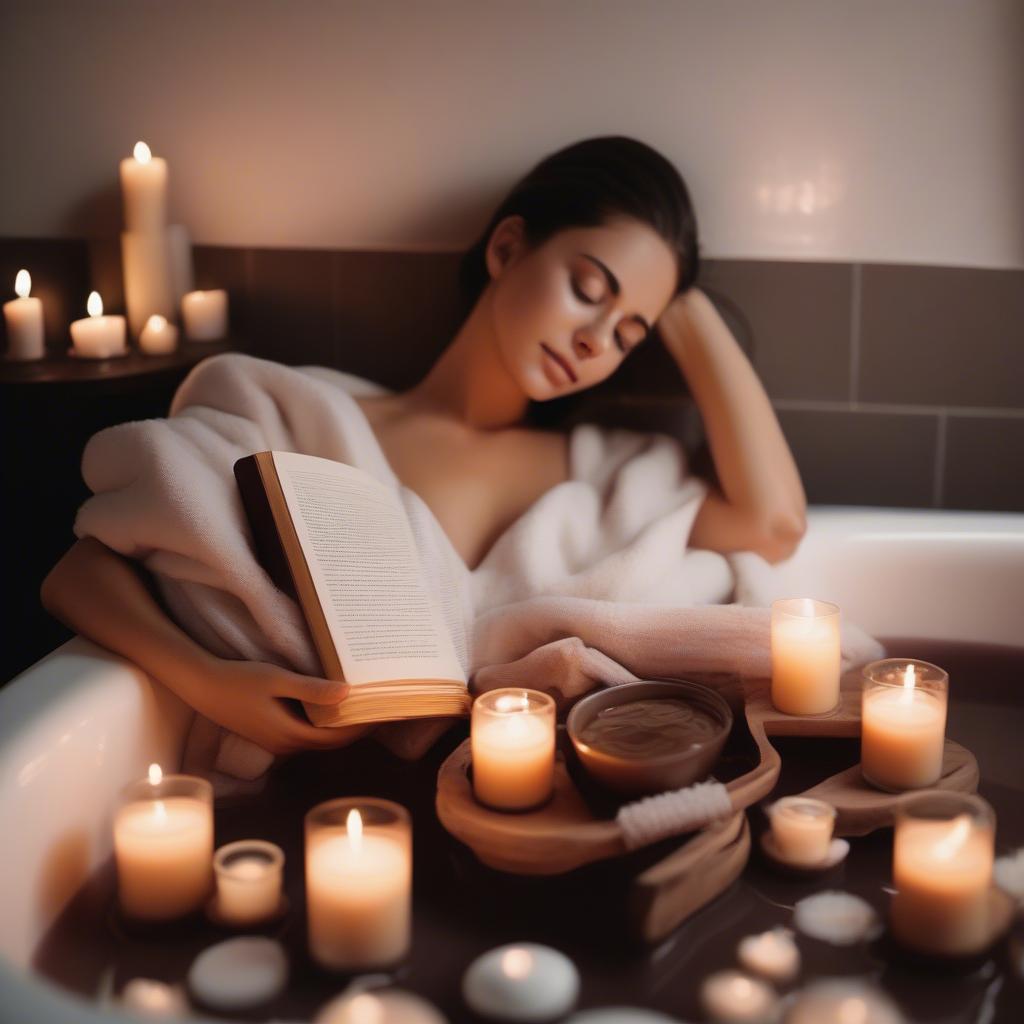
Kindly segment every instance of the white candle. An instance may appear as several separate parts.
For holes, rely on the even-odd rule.
[[[273,917],[280,909],[284,854],[277,845],[261,840],[242,840],[222,846],[213,857],[217,884],[216,916],[227,923],[242,925],[257,923]]]
[[[212,790],[205,780],[184,776],[173,776],[163,779],[158,766],[152,765],[148,782],[129,787],[114,820],[114,844],[120,904],[127,916],[147,920],[163,920],[182,916],[200,907],[205,901],[211,888],[213,843]]]
[[[462,989],[464,998],[469,1007],[482,1016],[507,1021],[546,1021],[562,1017],[572,1009],[578,997],[580,982],[579,974],[573,962],[563,953],[550,947],[533,943],[520,943],[497,948],[478,957],[468,968],[463,978]]]
[[[547,800],[552,793],[555,749],[555,711],[553,699],[539,691],[504,689],[489,692],[478,697],[473,706],[471,736],[473,786],[476,798],[488,806],[503,810],[522,810],[537,806]]]
[[[75,355],[86,358],[107,358],[127,354],[125,317],[118,315],[104,315],[102,300],[98,292],[92,291],[87,302],[88,317],[74,321],[70,324],[70,329]]]
[[[178,339],[178,332],[176,327],[168,322],[166,318],[158,314],[153,314],[147,321],[139,337],[139,348],[148,355],[159,355],[168,354],[176,350]]]
[[[321,965],[335,969],[350,970],[387,966],[401,959],[408,950],[410,935],[412,865],[410,843],[397,830],[365,831],[359,809],[349,810],[345,828],[322,827],[306,833],[306,885],[310,952]]]
[[[754,973],[780,983],[788,983],[796,977],[800,968],[800,954],[790,930],[785,928],[776,928],[760,934],[748,936],[741,940],[737,949],[737,956],[741,966]]]
[[[726,1024],[765,1024],[774,1019],[778,1005],[778,999],[773,989],[766,983],[734,970],[724,970],[711,975],[703,983],[700,994],[701,1002],[706,1013],[712,1020]]]
[[[895,791],[931,786],[941,778],[947,713],[945,672],[925,663],[919,663],[927,673],[931,668],[942,675],[940,679],[931,674],[927,688],[918,684],[917,663],[904,664],[890,659],[867,666],[864,670],[864,686],[862,708],[862,772],[866,780],[879,788]],[[897,670],[903,683],[894,686],[883,680],[894,675]]]
[[[13,360],[32,360],[41,358],[45,355],[43,312],[41,300],[37,297],[30,297],[31,277],[27,270],[23,269],[17,273],[15,284],[16,299],[6,302],[3,307],[7,336],[7,358]]]
[[[320,1010],[313,1024],[447,1024],[447,1019],[432,1005],[420,997],[398,989],[387,989],[339,996]]]
[[[132,157],[122,159],[120,163],[120,176],[124,205],[125,229],[129,232],[160,232],[165,228],[167,217],[167,165],[164,159],[152,156],[150,149],[146,143],[140,141],[135,145]]]
[[[786,797],[777,801],[769,808],[772,836],[778,857],[786,863],[803,867],[812,867],[822,864],[827,858],[832,837],[836,813],[834,808],[824,801],[801,797]]]
[[[833,710],[839,702],[840,660],[840,609],[833,604],[805,598],[780,600],[772,604],[770,635],[772,669],[771,692],[772,703],[779,711],[794,715],[820,714]]]
[[[221,339],[227,335],[228,321],[228,299],[227,292],[223,290],[192,291],[182,298],[182,312],[187,339],[194,341],[207,341]]]

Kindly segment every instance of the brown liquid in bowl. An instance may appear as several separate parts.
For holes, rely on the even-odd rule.
[[[649,759],[680,752],[708,741],[723,730],[719,719],[701,708],[682,700],[671,698],[639,699],[606,708],[580,730],[579,739],[589,746],[616,757],[635,759]]]

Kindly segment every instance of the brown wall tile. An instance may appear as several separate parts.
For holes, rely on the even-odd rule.
[[[987,510],[1024,511],[1024,417],[978,417],[950,416],[947,421],[946,455],[943,494],[943,505],[948,508]]]

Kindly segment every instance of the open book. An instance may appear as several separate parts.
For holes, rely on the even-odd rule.
[[[350,682],[349,696],[334,707],[303,702],[311,721],[319,725],[340,725],[411,718],[468,714],[470,704],[467,682],[445,625],[438,600],[425,577],[407,516],[396,494],[365,472],[349,465],[318,457],[278,451],[265,451],[236,460],[234,471],[260,561],[277,586],[299,601],[326,678]]]

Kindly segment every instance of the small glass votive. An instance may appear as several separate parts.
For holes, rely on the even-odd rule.
[[[933,786],[942,775],[948,695],[948,674],[941,668],[927,662],[912,659],[892,658],[869,663],[863,670],[861,757],[862,774],[867,782],[879,789],[894,792]]]
[[[472,706],[471,733],[472,772],[474,794],[481,803],[498,810],[519,811],[535,808],[548,800],[553,792],[556,716],[555,702],[549,695],[534,690],[518,688],[501,688],[477,696]]]
[[[770,640],[772,673],[771,686],[771,701],[777,710],[790,715],[810,715],[830,712],[838,705],[840,688],[840,608],[835,604],[809,598],[791,598],[774,601],[771,606]]]
[[[339,798],[317,805],[305,816],[305,860],[309,950],[315,961],[330,969],[353,971],[393,965],[408,953],[411,935],[412,835],[410,815],[403,807],[390,801],[370,797]]]
[[[233,842],[219,848],[214,855],[213,865],[216,878],[216,900],[213,909],[216,918],[227,924],[243,926],[257,924],[275,917],[281,909],[284,854],[280,847],[264,840],[253,839]]]
[[[213,822],[213,793],[211,784],[203,778],[186,775],[162,775],[158,765],[151,765],[148,779],[130,784],[122,790],[114,821],[114,847],[120,908],[127,917],[147,921],[172,920],[198,910],[206,901],[212,888]]]
[[[894,936],[904,944],[921,952],[943,955],[968,955],[985,949],[991,938],[995,813],[989,804],[977,795],[933,790],[906,796],[896,809],[893,854],[893,884],[895,891],[891,905],[891,925]]]
[[[832,838],[836,814],[835,808],[827,802],[807,797],[783,797],[772,804],[768,809],[772,837],[777,857],[785,863],[801,867],[813,867],[821,864],[827,859]]]

